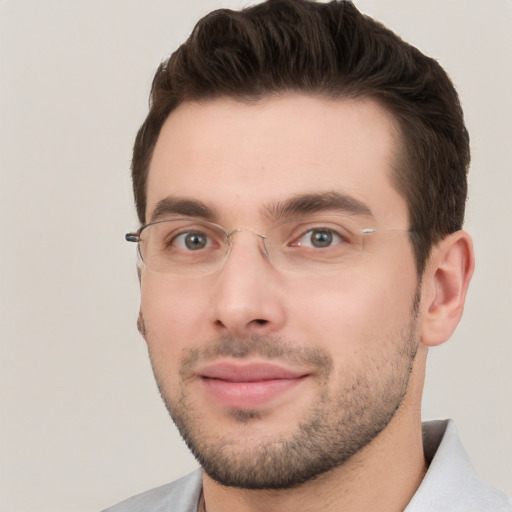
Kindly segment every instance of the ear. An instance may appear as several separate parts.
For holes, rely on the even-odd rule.
[[[144,339],[146,339],[146,330],[144,318],[141,310],[139,310],[139,312],[137,320],[137,329]]]
[[[428,261],[422,281],[422,297],[421,306],[422,310],[421,339],[422,343],[427,346],[436,346],[446,341],[453,333],[459,322],[462,315],[467,291],[474,269],[474,256],[472,240],[468,233],[461,230],[449,235],[434,247]]]

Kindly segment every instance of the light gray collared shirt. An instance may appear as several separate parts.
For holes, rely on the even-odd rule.
[[[429,468],[420,486],[404,512],[512,512],[512,499],[484,482],[474,471],[459,438],[454,422],[450,420],[428,422],[423,424],[423,439],[425,455]],[[202,474],[200,470],[196,471],[172,483],[142,493],[103,511],[104,512],[197,512],[202,486]]]

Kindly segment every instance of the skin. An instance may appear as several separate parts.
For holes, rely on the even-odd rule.
[[[384,230],[408,230],[407,203],[392,186],[391,178],[399,134],[391,116],[375,101],[330,100],[296,93],[248,104],[224,98],[179,106],[164,124],[153,154],[147,185],[147,223],[165,198],[188,198],[208,206],[214,221],[229,229],[243,227],[264,233],[272,223],[267,217],[268,207],[305,194],[341,193],[367,206],[372,215],[355,215],[361,226],[375,228],[383,233],[367,237],[362,256],[341,271],[313,277],[278,271],[263,255],[259,239],[249,232],[238,232],[227,261],[219,272],[199,278],[167,276],[143,268],[141,276],[141,307],[139,325],[146,340],[153,368],[163,397],[175,420],[191,424],[203,450],[220,446],[226,458],[244,466],[272,441],[284,442],[295,437],[299,428],[320,409],[327,426],[339,422],[372,425],[372,411],[383,411],[390,417],[345,462],[296,487],[276,490],[250,490],[224,486],[205,474],[202,487],[208,512],[225,510],[254,511],[404,510],[426,471],[421,438],[420,406],[427,347],[445,342],[459,321],[473,265],[470,237],[462,231],[448,237],[434,249],[420,283],[407,234]],[[269,361],[270,355],[266,347],[251,354],[251,344],[264,347],[269,339],[286,354],[303,354],[313,350],[325,357],[325,371],[310,358],[276,356],[277,363],[307,375],[298,385],[252,408],[226,407],[212,399],[198,373],[207,362],[235,360],[218,349],[224,339],[247,348],[249,362]]]

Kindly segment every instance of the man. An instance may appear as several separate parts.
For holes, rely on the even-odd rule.
[[[150,111],[136,138],[132,165],[135,199],[142,228],[126,237],[138,244],[140,259],[141,305],[137,326],[146,341],[158,386],[170,414],[202,469],[174,483],[146,492],[108,510],[112,511],[402,511],[512,510],[512,500],[481,481],[472,471],[451,421],[421,424],[420,405],[428,348],[446,342],[459,322],[474,264],[471,238],[462,228],[470,147],[457,94],[442,67],[360,12],[349,1],[317,4],[301,0],[272,0],[239,12],[217,10],[199,21],[190,38],[158,70],[153,83]]]

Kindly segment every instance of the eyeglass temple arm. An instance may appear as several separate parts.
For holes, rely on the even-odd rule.
[[[135,233],[129,233],[125,234],[125,240],[129,242],[139,242],[140,238],[138,237],[140,236]]]

